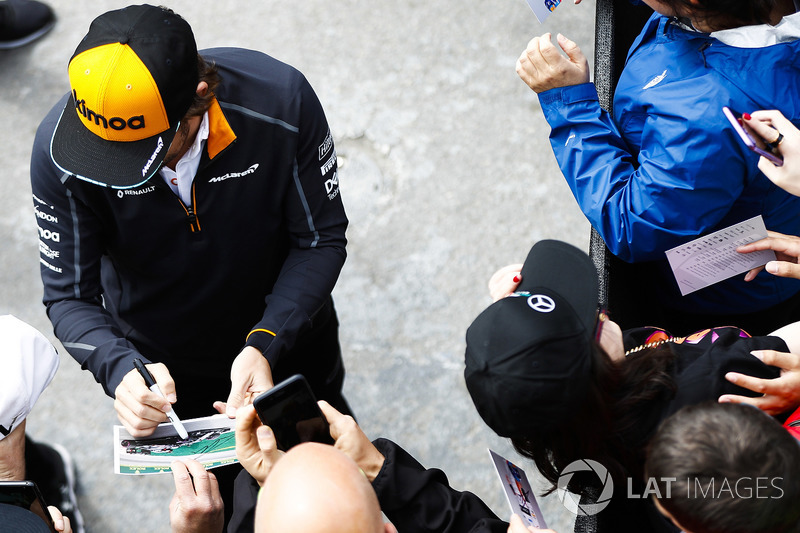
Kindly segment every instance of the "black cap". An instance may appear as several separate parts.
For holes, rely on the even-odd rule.
[[[194,99],[199,79],[196,42],[189,24],[178,15],[166,9],[147,5],[137,5],[105,13],[96,18],[70,60],[69,73],[72,96],[67,102],[51,141],[51,157],[59,168],[85,181],[115,188],[129,188],[141,185],[157,172],[183,118]]]
[[[548,429],[569,418],[575,407],[585,396],[591,369],[591,354],[598,307],[598,278],[594,265],[586,253],[562,241],[544,240],[535,244],[529,253],[521,272],[522,280],[516,292],[492,304],[473,321],[466,334],[465,377],[468,390],[481,417],[500,436],[517,437]]]

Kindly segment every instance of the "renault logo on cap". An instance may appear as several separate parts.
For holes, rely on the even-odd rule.
[[[552,298],[548,296],[540,294],[536,294],[530,296],[527,300],[528,305],[534,310],[543,313],[547,313],[552,312],[555,308],[555,303]]]

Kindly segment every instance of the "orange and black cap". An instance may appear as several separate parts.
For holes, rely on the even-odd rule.
[[[177,14],[163,8],[146,5],[138,5],[104,13],[91,22],[89,31],[77,48],[69,63],[71,93],[52,138],[51,157],[58,167],[82,180],[115,188],[131,188],[143,184],[158,171],[182,119],[193,101],[198,82],[197,51],[195,40],[189,24]]]

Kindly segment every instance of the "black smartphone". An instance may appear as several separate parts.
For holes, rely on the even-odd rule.
[[[262,422],[271,428],[275,436],[278,448],[285,451],[302,442],[312,441],[328,444],[334,444],[327,421],[321,411],[308,383],[302,375],[296,374],[281,382],[257,397],[253,403],[257,413]]]
[[[0,505],[7,505],[17,507],[29,511],[41,519],[50,532],[56,533],[55,527],[43,498],[38,488],[34,482],[30,481],[0,481]]]

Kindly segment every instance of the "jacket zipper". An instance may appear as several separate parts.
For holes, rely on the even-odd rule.
[[[700,46],[699,51],[701,53],[703,60],[704,68],[708,68],[707,62],[706,61],[705,50],[709,48],[711,45],[711,43],[707,41]]]
[[[191,194],[192,196],[192,206],[186,206],[182,200],[178,197],[179,202],[186,212],[190,228],[193,233],[202,231],[201,230],[198,217],[193,207],[196,203],[195,190],[195,181],[193,181]],[[202,161],[195,175],[195,180],[200,172],[201,168],[205,168],[213,161],[210,159],[204,163]],[[222,150],[215,158],[227,151],[230,147],[230,145],[236,142],[235,138],[231,143]],[[172,192],[167,185],[167,188],[171,194]]]
[[[190,228],[193,233],[198,232],[201,230],[198,217],[195,211],[193,206],[196,205],[195,190],[195,184],[193,180],[191,194],[192,198],[192,206],[186,206],[182,200],[178,198],[181,204],[184,208],[186,212]]]
[[[176,199],[185,212],[186,214],[186,219],[189,225],[191,232],[194,233],[201,231],[198,218],[193,207],[196,203],[194,196],[195,195],[194,184],[192,184],[192,198],[193,202],[192,206],[187,206],[177,194],[173,192],[169,185],[164,180],[159,178],[155,183],[157,187],[162,188],[169,194]]]
[[[190,226],[191,231],[194,232],[199,231],[199,226],[196,226],[197,222],[197,216],[192,207],[186,207],[187,218]]]

